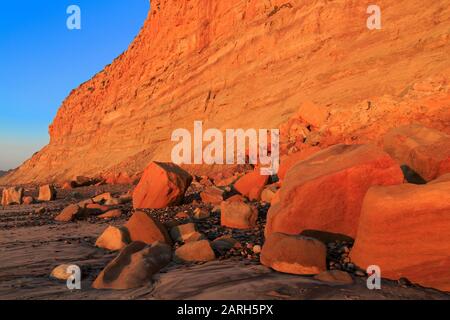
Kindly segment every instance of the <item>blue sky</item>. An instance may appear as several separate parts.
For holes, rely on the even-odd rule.
[[[49,142],[48,126],[52,121],[61,103],[70,91],[100,71],[125,50],[138,33],[147,15],[150,4],[147,0],[22,0],[20,1],[3,1],[0,7],[0,170],[10,169],[16,167]],[[78,5],[81,10],[81,30],[69,30],[65,24],[69,15],[65,12],[70,5]]]

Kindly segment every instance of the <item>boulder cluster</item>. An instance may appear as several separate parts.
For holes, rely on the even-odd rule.
[[[382,146],[367,144],[339,144],[321,148],[316,145],[283,155],[278,176],[261,176],[259,168],[225,170],[212,176],[193,176],[181,167],[171,163],[151,162],[145,170],[136,186],[127,194],[116,197],[107,192],[71,205],[54,217],[57,222],[70,222],[92,216],[109,219],[122,216],[120,205],[131,203],[133,207],[129,218],[122,226],[110,225],[98,237],[95,245],[105,250],[118,252],[118,256],[106,266],[93,283],[93,287],[99,289],[128,289],[145,285],[161,270],[171,264],[201,263],[236,256],[242,256],[280,272],[313,277],[318,281],[339,284],[352,284],[354,276],[366,276],[365,270],[372,265],[380,266],[382,277],[390,279],[407,279],[412,283],[450,292],[450,136],[438,131],[416,125],[406,125],[387,132]],[[38,199],[25,199],[23,187],[3,189],[2,206],[37,201],[50,201],[56,198],[55,188],[50,185],[40,186]],[[191,204],[191,210],[180,211],[169,219],[160,219],[157,211],[180,206]],[[243,243],[231,235],[234,231],[256,233],[260,228],[261,234],[253,242]],[[308,120],[319,126],[325,115],[316,116]],[[80,183],[92,183],[92,179],[78,179]],[[219,229],[232,231],[228,233],[212,232]],[[186,192],[192,189],[196,190],[194,197]]]

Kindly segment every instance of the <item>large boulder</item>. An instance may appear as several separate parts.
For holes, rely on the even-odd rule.
[[[284,179],[288,170],[293,167],[293,166],[299,162],[304,160],[321,150],[319,147],[311,147],[306,149],[305,149],[289,155],[285,155],[281,157],[280,162],[280,166],[277,174],[280,179]]]
[[[16,204],[22,204],[22,200],[24,191],[24,189],[19,187],[10,187],[12,188],[7,188],[3,189],[2,194],[2,206],[6,206]]]
[[[396,279],[403,277],[427,287],[431,287],[450,292],[450,179],[442,179],[442,181],[426,185],[415,185],[409,184],[386,187],[374,187],[369,190],[364,200],[357,237],[353,248],[350,254],[351,260],[357,265],[364,268],[370,265],[378,265],[381,269],[382,276],[387,278]]]
[[[256,167],[252,172],[248,173],[239,179],[234,185],[235,190],[244,196],[252,200],[260,200],[261,194],[263,190],[269,179],[269,176],[260,174],[260,168]]]
[[[39,193],[38,200],[41,201],[52,201],[56,199],[56,190],[54,186],[52,185],[46,184],[48,185],[44,185],[39,188]]]
[[[237,200],[229,200],[222,202],[220,207],[221,211],[221,225],[224,226],[237,229],[250,229],[256,227],[257,220],[258,216],[258,210],[253,206],[248,204],[243,201]]]
[[[134,208],[144,208],[155,209],[164,208],[168,206],[180,204],[184,198],[185,193],[192,181],[192,176],[180,167],[171,163],[152,162],[145,170],[141,179],[133,193],[133,204]]]
[[[387,154],[372,145],[336,145],[319,152],[305,160],[298,163],[288,171],[278,195],[272,201],[272,205],[268,213],[268,218],[265,232],[266,236],[274,232],[281,232],[294,235],[299,234],[306,230],[313,230],[341,234],[352,237],[356,235],[363,198],[370,187],[376,185],[390,185],[403,183],[403,174],[396,162]]]
[[[442,132],[418,125],[409,125],[396,128],[388,132],[384,138],[384,149],[387,152],[402,165],[406,165],[426,181],[430,181],[446,173],[450,173],[450,136]]]
[[[171,261],[172,255],[171,248],[166,244],[157,242],[150,246],[140,242],[132,242],[121,251],[118,256],[107,265],[105,269],[101,272],[92,285],[96,289],[112,289],[123,290],[141,287],[149,283],[154,275],[167,265]]]
[[[326,246],[318,240],[302,236],[297,236],[280,233],[272,233],[266,240],[262,249],[260,260],[262,264],[280,272],[301,275],[311,275],[318,274],[326,270]]]
[[[125,225],[129,232],[130,237],[132,241],[136,241],[143,242],[147,244],[152,244],[157,241],[171,245],[172,243],[169,235],[164,225],[157,220],[153,218],[147,213],[138,211],[134,213],[127,223]]]

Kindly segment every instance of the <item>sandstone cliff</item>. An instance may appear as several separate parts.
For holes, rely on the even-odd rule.
[[[446,131],[450,130],[449,103],[450,1],[431,1],[425,7],[420,0],[377,0],[382,10],[382,29],[371,31],[366,28],[367,1],[345,0],[236,0],[222,1],[202,0],[152,1],[152,8],[142,29],[127,51],[101,72],[72,92],[62,105],[49,129],[50,143],[13,173],[1,179],[0,183],[19,183],[63,180],[78,175],[92,176],[107,171],[124,171],[131,173],[141,171],[150,160],[168,160],[171,148],[170,136],[173,129],[183,127],[191,129],[194,120],[203,120],[208,127],[227,128],[250,127],[259,128],[278,127],[296,112],[303,101],[309,100],[327,109],[330,115],[325,137],[329,140],[349,140],[380,139],[379,135],[399,122],[422,122]]]

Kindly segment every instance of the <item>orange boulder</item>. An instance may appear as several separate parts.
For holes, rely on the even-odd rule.
[[[326,270],[326,246],[318,240],[302,236],[297,236],[280,233],[273,233],[267,238],[262,250],[260,259],[262,264],[280,272],[302,275],[309,275],[318,274]]]
[[[14,204],[22,204],[22,200],[24,192],[24,189],[19,187],[10,187],[12,188],[7,188],[3,189],[2,194],[2,206],[6,206]]]
[[[52,185],[46,184],[48,185],[44,185],[39,188],[39,193],[38,200],[41,201],[52,201],[56,199],[56,190],[54,186]]]
[[[386,185],[401,184],[403,180],[403,175],[398,165],[386,153],[371,145],[336,145],[319,152],[291,168],[288,172],[279,193],[272,201],[272,205],[269,211],[265,233],[267,236],[274,232],[281,232],[289,234],[299,234],[305,230],[314,230],[342,234],[352,237],[356,236],[362,202],[367,190],[374,185]]]
[[[143,242],[147,244],[151,244],[158,241],[163,243],[172,244],[169,234],[163,225],[157,220],[152,218],[151,216],[144,212],[135,212],[128,222],[124,225],[128,230],[130,235],[131,241],[138,241]]]
[[[407,125],[389,131],[384,138],[384,149],[387,152],[402,165],[408,166],[422,178],[427,181],[432,180],[446,173],[450,173],[450,136],[442,132],[418,125]]]
[[[134,208],[146,208],[155,209],[164,208],[171,205],[176,205],[181,203],[184,197],[186,191],[192,181],[192,176],[180,167],[174,164],[168,163],[152,162],[145,170],[139,183],[136,187],[133,193],[133,204]]]
[[[406,184],[397,186],[371,188],[364,199],[358,232],[354,246],[350,254],[351,260],[357,265],[364,268],[370,265],[379,265],[382,277],[393,279],[406,278],[425,287],[433,287],[445,291],[450,291],[450,180],[443,181],[425,185]]]
[[[260,168],[255,168],[253,172],[248,173],[242,177],[234,184],[234,188],[241,194],[245,196],[251,200],[259,200],[262,192],[269,179],[269,176],[263,175],[260,174]]]
[[[224,226],[237,229],[250,229],[255,227],[257,220],[258,216],[258,212],[255,207],[244,202],[239,200],[233,201],[226,201],[222,202],[220,209],[221,209],[221,225]]]
[[[312,155],[317,152],[321,150],[319,147],[311,147],[289,155],[282,156],[280,160],[280,165],[279,170],[277,174],[280,179],[284,179],[286,175],[287,171],[300,161],[304,160]]]

